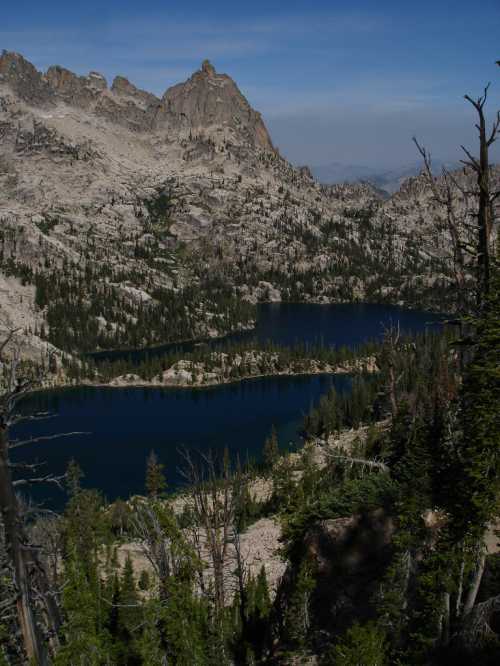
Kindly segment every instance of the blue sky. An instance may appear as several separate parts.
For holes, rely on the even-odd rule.
[[[447,160],[459,159],[459,143],[474,147],[473,110],[463,101],[463,93],[479,95],[484,85],[491,80],[490,115],[500,106],[500,68],[493,63],[500,58],[500,2],[496,0],[461,1],[355,0],[349,2],[336,0],[227,2],[222,0],[181,2],[111,0],[78,2],[19,0],[3,3],[0,16],[0,47],[21,52],[41,70],[58,63],[82,74],[94,68],[109,78],[121,73],[139,86],[161,95],[167,87],[188,77],[207,56],[217,68],[231,75],[255,108],[261,111],[281,152],[296,163],[316,165],[334,162],[392,167],[417,160],[411,138],[415,133],[437,157]],[[495,146],[495,159],[500,159],[500,146]]]

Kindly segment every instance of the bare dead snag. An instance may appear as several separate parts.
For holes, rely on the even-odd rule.
[[[5,531],[7,551],[12,561],[15,578],[14,582],[17,593],[16,607],[19,624],[23,640],[23,646],[28,659],[42,665],[49,663],[41,635],[35,619],[34,608],[34,602],[30,584],[29,565],[27,555],[23,548],[23,543],[20,537],[20,522],[18,508],[8,462],[8,441],[5,424],[2,417],[0,424],[0,504]]]
[[[189,451],[183,451],[185,463],[183,474],[188,484],[191,509],[195,523],[200,527],[205,540],[206,549],[213,569],[213,579],[215,620],[221,638],[223,634],[223,620],[226,601],[226,583],[225,569],[228,558],[228,550],[232,537],[235,518],[235,480],[226,454],[222,462],[217,462],[211,453],[200,456],[200,461],[194,461]]]
[[[455,200],[453,193],[453,187],[462,194],[466,202],[468,201],[467,193],[462,189],[454,178],[447,170],[443,169],[441,188],[438,184],[437,180],[432,171],[432,165],[430,153],[413,137],[413,141],[422,157],[424,164],[424,172],[427,182],[431,189],[434,201],[446,211],[446,216],[447,228],[452,242],[453,256],[453,268],[455,280],[458,287],[462,291],[465,287],[466,281],[465,260],[461,230],[463,226],[463,221],[456,207]]]
[[[246,632],[248,621],[248,610],[247,587],[246,589],[248,574],[247,569],[242,552],[240,533],[235,527],[233,530],[233,540],[235,552],[236,566],[236,570],[235,571],[237,579],[239,598],[239,602],[240,619],[244,635]]]
[[[490,132],[487,132],[484,108],[487,100],[489,83],[485,88],[482,96],[475,100],[468,95],[463,96],[475,109],[478,115],[478,122],[475,126],[479,134],[479,157],[474,157],[465,147],[461,146],[468,159],[461,162],[475,171],[477,179],[478,192],[477,229],[477,271],[478,275],[477,294],[477,305],[480,310],[488,296],[490,287],[490,242],[494,219],[493,204],[499,193],[491,193],[490,186],[489,148],[495,141],[500,130],[500,111],[498,111]]]
[[[384,327],[384,342],[388,371],[387,383],[386,388],[391,410],[391,414],[394,419],[398,411],[398,395],[397,386],[402,378],[397,376],[396,365],[396,353],[400,338],[400,328],[398,323],[396,327],[392,324],[388,327]]]
[[[476,601],[484,571],[486,562],[486,553],[484,551],[480,553],[472,578],[464,604],[462,614],[465,618],[472,610]]]
[[[173,559],[172,546],[171,540],[163,528],[157,512],[154,507],[147,503],[140,503],[136,507],[133,515],[131,519],[132,525],[145,556],[150,563],[155,573],[158,580],[160,601],[165,602],[168,596],[166,583],[175,571]]]
[[[40,382],[41,378],[20,377],[20,361],[19,350],[15,348],[11,358],[7,359],[2,356],[7,347],[15,342],[16,329],[12,329],[0,344],[0,361],[3,371],[3,385],[0,389],[0,508],[4,529],[6,550],[12,565],[14,590],[16,590],[16,612],[24,650],[28,659],[41,666],[49,663],[49,651],[40,626],[40,619],[43,618],[44,629],[54,650],[57,646],[57,637],[61,622],[58,605],[44,568],[39,561],[37,548],[30,544],[24,525],[23,515],[15,489],[19,486],[26,486],[32,483],[53,483],[60,485],[63,478],[48,474],[42,477],[12,478],[13,465],[10,460],[11,444],[8,431],[12,425],[22,422],[23,418],[16,413],[16,408],[20,399]],[[24,465],[25,471],[34,472],[37,466]],[[27,442],[18,442],[18,447]],[[32,415],[30,421],[37,416]]]
[[[464,618],[462,627],[457,637],[459,642],[467,649],[472,650],[489,638],[494,638],[496,635],[492,629],[490,623],[492,616],[500,611],[500,595],[496,595],[483,602],[475,605]]]
[[[489,149],[496,140],[500,131],[500,111],[498,111],[488,133],[484,109],[488,96],[489,83],[480,98],[474,99],[468,95],[463,96],[476,110],[479,119],[475,126],[479,135],[479,156],[475,157],[467,148],[461,146],[467,158],[460,161],[476,175],[477,189],[469,191],[459,183],[453,174],[444,169],[440,181],[433,175],[430,154],[415,138],[413,140],[424,162],[424,174],[432,192],[434,201],[446,211],[447,228],[451,239],[453,251],[453,264],[455,281],[461,293],[465,293],[467,268],[466,255],[470,256],[475,264],[476,279],[476,303],[480,310],[489,292],[492,256],[491,247],[495,203],[500,196],[500,190],[492,193],[490,179]],[[463,204],[463,213],[458,210],[457,201],[461,197]],[[473,197],[474,205],[469,202]]]
[[[373,470],[378,470],[384,473],[389,473],[390,471],[389,467],[383,462],[372,459],[359,458],[346,455],[345,452],[340,453],[330,452],[326,452],[327,457],[333,460],[337,460],[345,463],[353,467],[356,465]]]

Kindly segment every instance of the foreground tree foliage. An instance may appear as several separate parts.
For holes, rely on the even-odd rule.
[[[487,554],[485,539],[498,519],[500,480],[500,283],[498,245],[496,260],[492,241],[497,193],[489,192],[487,148],[494,142],[500,123],[498,116],[488,137],[483,112],[487,91],[476,102],[467,96],[479,115],[480,156],[477,160],[467,151],[468,163],[478,174],[478,207],[474,219],[467,221],[475,229],[477,244],[470,251],[476,262],[476,309],[463,320],[455,342],[429,344],[401,347],[398,332],[388,331],[381,375],[374,380],[373,398],[363,398],[353,413],[343,402],[356,406],[355,391],[350,401],[331,393],[305,420],[306,432],[324,437],[346,425],[355,426],[391,414],[390,428],[375,442],[367,435],[362,453],[340,451],[334,458],[348,465],[347,471],[335,471],[325,487],[325,473],[306,502],[290,507],[285,533],[292,572],[281,597],[282,608],[293,608],[294,590],[300,590],[303,567],[312,551],[321,551],[315,561],[322,563],[329,553],[333,567],[338,567],[340,579],[331,581],[327,568],[321,563],[308,605],[311,614],[305,642],[317,653],[327,633],[335,644],[325,663],[381,663],[440,664],[497,663],[500,656],[498,625],[500,602],[496,555]],[[389,520],[390,536],[380,549],[376,574],[361,591],[352,586],[343,594],[341,580],[355,574],[361,580],[370,566],[340,568],[357,538],[368,537],[370,525],[376,523],[375,506]],[[389,484],[383,494],[373,499],[370,477],[375,473]],[[285,624],[280,635],[296,649],[305,643],[292,634]],[[385,646],[377,655],[364,653],[378,641]],[[341,490],[338,494],[330,489],[341,473]],[[339,544],[334,538],[336,524],[344,530]],[[290,624],[293,629],[306,612],[303,608]],[[360,545],[356,557],[360,559],[370,546]],[[338,610],[324,614],[326,600]],[[331,583],[330,596],[324,594],[324,586]],[[449,225],[457,222],[450,209]],[[357,516],[355,529],[348,524]]]

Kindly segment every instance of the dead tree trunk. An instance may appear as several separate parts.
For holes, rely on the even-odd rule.
[[[400,339],[400,329],[399,324],[396,326],[391,325],[384,330],[384,348],[387,367],[387,378],[386,389],[391,411],[392,418],[396,417],[398,410],[397,385],[402,377],[397,377],[396,358],[397,347]]]
[[[240,534],[236,527],[233,532],[234,544],[236,560],[236,569],[235,571],[237,579],[240,605],[239,606],[240,618],[242,629],[242,634],[246,636],[248,621],[248,603],[246,585],[246,569],[242,552]]]
[[[465,601],[462,614],[465,618],[471,611],[475,604],[484,572],[486,561],[486,555],[483,551],[479,557]]]
[[[12,444],[9,440],[9,427],[24,420],[16,414],[16,406],[21,397],[34,388],[36,382],[29,378],[20,379],[18,375],[19,355],[17,348],[10,360],[5,360],[2,355],[7,346],[12,342],[17,331],[13,329],[0,345],[0,366],[3,371],[3,385],[0,391],[0,509],[4,528],[6,549],[12,568],[16,593],[17,618],[24,650],[29,660],[39,666],[43,666],[49,663],[49,649],[38,620],[44,618],[44,626],[54,651],[58,645],[58,632],[61,622],[58,606],[44,569],[39,560],[37,549],[30,544],[24,526],[24,522],[15,490],[18,485],[27,485],[34,483],[56,482],[59,486],[63,478],[49,474],[40,478],[28,478],[13,480],[9,451],[13,447],[19,447],[28,442],[19,441]],[[63,434],[31,439],[31,442],[63,436]],[[37,465],[19,465],[24,468],[33,472]],[[30,419],[35,420],[41,416],[32,415]]]
[[[208,454],[197,464],[188,451],[183,453],[186,463],[184,475],[189,485],[190,503],[193,516],[196,523],[201,529],[205,542],[206,553],[213,569],[213,584],[214,617],[222,651],[224,651],[223,629],[223,620],[226,603],[226,569],[228,558],[228,548],[230,543],[235,517],[235,479],[231,470],[227,454],[224,457],[222,464],[218,464],[212,455]]]
[[[414,136],[413,140],[424,162],[424,173],[428,184],[431,189],[433,198],[436,204],[445,210],[447,228],[451,239],[453,254],[453,270],[456,284],[461,293],[465,289],[466,281],[465,259],[463,245],[463,240],[461,237],[461,229],[464,225],[464,221],[458,211],[453,194],[453,187],[467,199],[466,193],[459,187],[456,181],[449,172],[443,169],[443,174],[442,181],[439,183],[433,173],[430,153],[424,147],[420,145]]]
[[[477,231],[477,304],[479,311],[488,297],[490,289],[490,239],[493,226],[493,202],[495,195],[491,195],[490,186],[489,149],[496,139],[500,128],[500,112],[498,112],[489,135],[487,133],[484,107],[487,99],[489,84],[485,89],[483,95],[476,100],[472,99],[469,95],[465,95],[465,99],[471,103],[477,112],[479,121],[476,125],[479,135],[479,158],[474,157],[463,145],[462,148],[469,159],[461,161],[474,170],[477,178],[478,192]]]
[[[41,635],[36,623],[34,610],[35,606],[30,583],[30,571],[28,558],[21,534],[21,521],[19,513],[17,499],[14,492],[9,462],[8,449],[8,439],[6,425],[2,418],[0,425],[0,507],[4,524],[7,549],[13,564],[15,579],[14,583],[18,593],[16,605],[19,624],[23,640],[23,645],[29,660],[42,666],[48,663],[48,659]]]

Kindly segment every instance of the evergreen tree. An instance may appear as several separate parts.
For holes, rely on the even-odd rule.
[[[138,583],[138,586],[141,591],[146,591],[150,589],[151,581],[150,582],[150,577],[148,571],[144,569],[141,573]]]
[[[66,472],[66,483],[70,497],[75,497],[79,492],[81,488],[81,480],[84,476],[83,472],[77,462],[73,459],[71,459],[68,465],[68,468]]]
[[[264,464],[267,469],[271,470],[274,466],[279,457],[279,446],[276,428],[273,425],[270,436],[266,438],[263,449],[263,458]]]
[[[306,643],[310,628],[310,598],[315,586],[315,580],[313,574],[313,566],[311,561],[306,556],[299,565],[290,597],[288,601],[285,620],[286,634],[289,640],[298,647],[303,647]]]
[[[110,638],[104,629],[100,599],[99,583],[96,570],[90,578],[79,560],[76,548],[70,546],[69,552],[65,562],[65,575],[62,599],[62,603],[65,619],[62,629],[64,640],[62,647],[57,654],[55,662],[57,666],[72,666],[77,663],[87,666],[99,666],[107,663],[111,655],[110,644]]]
[[[118,648],[119,662],[125,664],[134,663],[137,658],[135,641],[138,635],[142,619],[142,614],[139,599],[136,588],[132,562],[129,555],[127,555],[122,574],[119,587],[119,592],[117,596],[117,637],[116,641]]]
[[[336,666],[383,666],[388,664],[388,646],[384,635],[376,625],[372,623],[361,625],[356,623],[347,631],[345,635],[335,646],[332,652],[332,662]]]
[[[151,498],[156,498],[163,493],[166,488],[166,481],[164,473],[164,465],[159,462],[155,452],[151,451],[147,461],[145,486],[146,486],[147,493]]]
[[[144,612],[144,625],[141,637],[138,642],[138,650],[141,661],[140,663],[150,666],[164,666],[166,658],[165,651],[163,645],[161,629],[161,622],[164,611],[159,601],[154,598],[145,603]]]
[[[455,526],[461,534],[469,533],[481,538],[487,525],[497,510],[497,499],[500,489],[500,271],[498,266],[493,272],[489,296],[486,301],[482,315],[476,322],[474,356],[466,371],[462,388],[460,418],[463,431],[460,447],[460,466],[456,480],[460,492],[455,496],[456,505],[452,507]]]
[[[189,579],[172,577],[168,582],[168,602],[163,615],[163,629],[168,648],[166,653],[171,656],[172,662],[181,666],[201,665],[208,662],[207,657],[210,647],[209,610],[204,600],[200,598],[194,593],[192,583]],[[221,657],[224,653],[217,650],[219,657],[218,663],[223,664]]]

